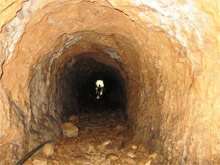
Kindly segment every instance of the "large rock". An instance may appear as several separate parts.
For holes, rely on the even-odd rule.
[[[126,129],[126,128],[120,125],[118,125],[114,128],[115,134],[119,134],[125,131]]]
[[[49,143],[48,143],[44,145],[42,149],[43,153],[48,157],[53,155],[54,151],[54,147],[53,144]]]
[[[63,123],[62,126],[63,135],[67,136],[68,137],[77,137],[78,135],[78,131],[79,133],[78,128],[78,127],[74,125],[74,124],[70,122],[65,122],[67,123]]]

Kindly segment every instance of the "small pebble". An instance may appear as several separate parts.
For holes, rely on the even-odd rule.
[[[124,162],[132,164],[135,164],[135,160],[129,157],[127,157],[123,159],[124,161]]]
[[[154,159],[156,158],[158,154],[156,153],[154,153],[150,155],[147,157]]]
[[[136,150],[137,148],[136,144],[135,146],[134,144],[132,147],[133,150]]]
[[[106,155],[106,159],[115,160],[119,159],[118,155],[117,155],[113,153],[110,153]]]
[[[130,152],[129,153],[128,151],[127,156],[131,158],[135,158],[136,157],[134,153]]]
[[[101,144],[105,146],[111,143],[111,140],[106,140],[106,141]]]

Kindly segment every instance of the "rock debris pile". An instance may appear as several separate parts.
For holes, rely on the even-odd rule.
[[[124,164],[133,165],[154,165],[162,163],[166,163],[163,157],[157,153],[152,153],[150,154],[146,146],[132,142],[132,133],[129,128],[126,122],[121,120],[121,112],[112,112],[111,110],[95,112],[90,110],[88,112],[80,114],[78,128],[79,126],[79,136],[75,135],[71,136],[67,133],[54,144],[47,144],[37,153],[30,158],[25,164],[26,165],[70,165],[82,165],[91,164],[110,165],[108,164],[117,165]],[[63,127],[63,132],[70,131],[75,131],[75,127],[70,127],[73,129]],[[78,119],[76,115],[72,115],[70,119]],[[63,124],[64,125],[70,125],[71,121]]]
[[[135,146],[128,152],[122,148],[117,151],[113,149],[120,146],[127,126],[118,124],[110,128],[106,121],[106,128],[91,123],[86,125],[81,117],[86,115],[79,116],[79,121],[73,117],[69,120],[71,114],[78,114],[84,108],[94,108],[98,97],[102,104],[103,109],[111,109],[113,104],[116,108],[122,108],[132,132],[132,141],[147,146],[150,154],[162,155],[161,159],[170,164],[220,164],[220,68],[220,0],[45,0],[0,0],[0,164],[14,164],[32,149],[46,141],[58,136],[62,129],[65,135],[54,147],[54,154],[50,145],[45,150],[45,157],[33,160],[34,163],[67,161],[65,157],[57,161],[55,157],[63,152],[73,155],[75,160],[93,162],[104,159],[119,163],[128,162],[139,163],[141,154]],[[105,81],[104,97],[94,96],[95,82],[98,78]],[[99,133],[97,137],[98,141],[93,142],[84,149],[77,146],[89,141],[88,134],[93,134],[94,130]],[[76,150],[67,150],[72,144],[66,143],[72,140]],[[151,155],[152,159],[159,161],[160,156]],[[90,154],[82,156],[79,152],[84,153],[91,150]],[[65,147],[59,152],[62,142]],[[104,136],[101,131],[107,132]],[[100,151],[105,147],[103,153]]]

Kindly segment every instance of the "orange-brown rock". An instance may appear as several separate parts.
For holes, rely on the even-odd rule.
[[[190,1],[184,0],[156,1],[146,0],[51,0],[46,1],[38,0],[1,0],[0,5],[0,164],[13,164],[21,158],[29,151],[41,143],[58,135],[61,130],[61,124],[67,121],[70,115],[79,113],[81,109],[88,105],[94,96],[88,92],[97,76],[103,77],[108,82],[115,84],[114,89],[107,85],[113,92],[110,98],[111,104],[125,110],[129,125],[133,132],[133,140],[138,143],[146,145],[151,153],[161,153],[170,164],[219,164],[220,148],[219,142],[220,136],[220,69],[220,0],[194,0]],[[94,131],[91,127],[89,131]]]

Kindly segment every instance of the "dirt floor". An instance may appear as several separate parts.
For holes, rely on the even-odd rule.
[[[78,116],[79,121],[78,124],[74,124],[79,128],[79,133],[78,137],[71,137],[63,136],[56,142],[52,145],[53,147],[48,150],[53,150],[51,155],[47,156],[43,153],[42,149],[32,156],[25,164],[26,165],[34,164],[35,165],[70,165],[74,164],[79,165],[90,164],[99,165],[116,164],[136,164],[140,165],[161,164],[165,163],[162,157],[156,153],[150,154],[145,146],[136,144],[132,141],[132,133],[128,126],[127,121],[123,114],[120,110],[116,111],[112,111],[111,109],[103,111],[100,109],[98,109],[91,111],[91,109],[87,109]]]

